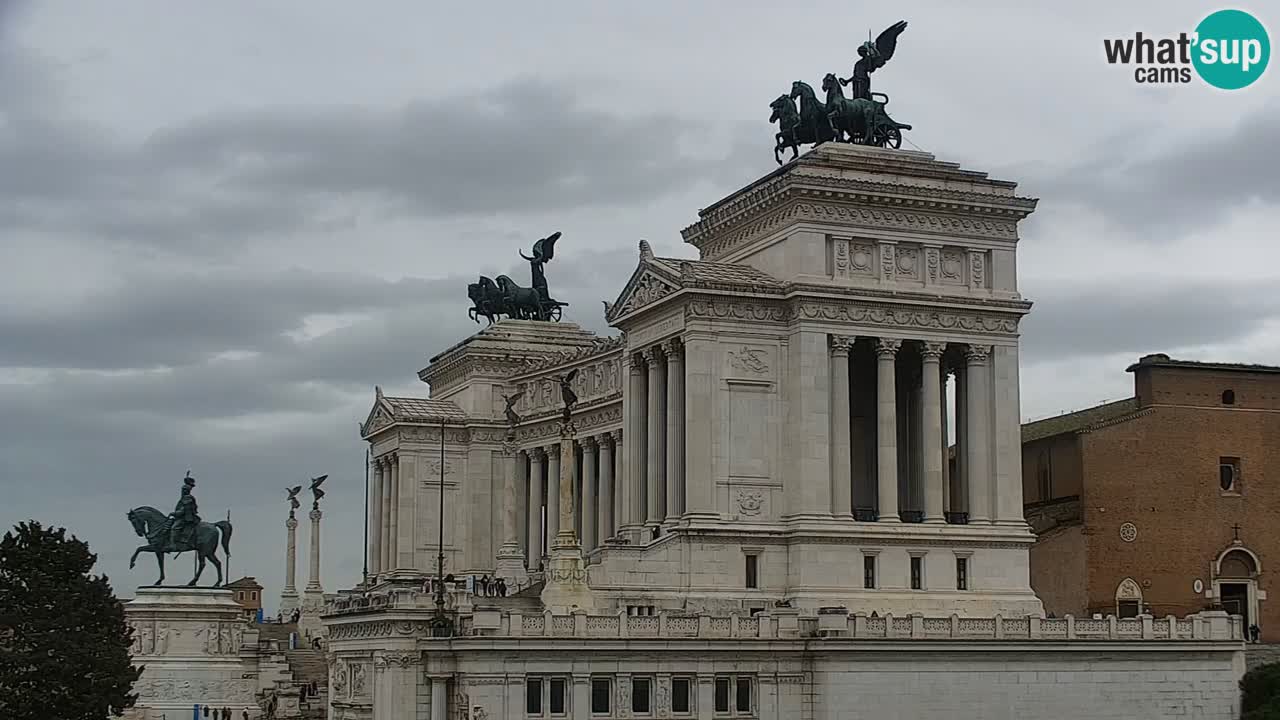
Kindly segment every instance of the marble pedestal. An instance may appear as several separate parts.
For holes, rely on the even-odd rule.
[[[145,667],[133,689],[139,696],[136,706],[125,714],[133,720],[158,720],[164,717],[190,717],[194,705],[231,709],[235,718],[241,718],[241,710],[248,709],[252,718],[257,716],[255,689],[257,630],[243,620],[243,610],[233,599],[232,591],[218,588],[143,587],[138,589],[136,598],[125,605],[126,620],[134,630],[131,654],[133,663]]]
[[[579,610],[590,612],[594,609],[593,595],[587,581],[587,573],[580,545],[575,533],[571,508],[575,507],[573,472],[575,462],[574,451],[575,428],[571,422],[565,422],[561,427],[559,495],[559,528],[544,575],[544,587],[541,598],[544,608],[555,614],[566,614]]]

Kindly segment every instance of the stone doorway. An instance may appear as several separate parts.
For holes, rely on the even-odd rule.
[[[1223,608],[1228,613],[1241,615],[1243,619],[1243,625],[1246,629],[1251,625],[1252,619],[1250,615],[1249,586],[1245,583],[1222,582],[1220,586],[1220,601]]]

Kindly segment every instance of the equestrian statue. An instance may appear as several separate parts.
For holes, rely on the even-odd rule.
[[[147,544],[137,547],[130,560],[130,570],[135,566],[137,556],[143,552],[153,552],[156,556],[160,575],[155,585],[160,587],[165,581],[164,558],[165,553],[179,554],[190,551],[196,553],[197,567],[194,577],[186,586],[196,586],[207,562],[211,562],[217,571],[217,580],[212,587],[221,587],[223,580],[222,565],[215,555],[220,541],[224,556],[230,558],[229,543],[232,533],[230,521],[202,522],[198,513],[198,506],[193,492],[196,482],[189,471],[183,481],[179,499],[173,512],[167,515],[150,506],[141,506],[128,511],[127,516],[138,536],[145,538]]]
[[[851,77],[841,78],[829,72],[823,80],[822,89],[826,94],[825,102],[818,99],[811,86],[801,81],[795,81],[789,94],[780,96],[770,104],[771,110],[770,123],[778,123],[779,129],[775,136],[775,160],[782,165],[781,152],[790,147],[793,160],[799,157],[799,145],[818,144],[829,141],[846,142],[899,149],[902,141],[901,131],[911,129],[910,125],[895,122],[887,114],[888,95],[871,92],[871,74],[885,65],[894,55],[898,38],[907,26],[907,21],[901,21],[884,30],[873,42],[869,40],[858,48],[859,60],[855,63]],[[850,98],[845,98],[842,89],[851,85]],[[799,100],[799,111],[794,105]]]

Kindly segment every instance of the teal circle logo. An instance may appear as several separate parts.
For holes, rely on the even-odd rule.
[[[1231,9],[1217,11],[1204,18],[1196,28],[1197,38],[1192,61],[1197,72],[1205,82],[1220,89],[1229,90],[1241,89],[1253,83],[1263,74],[1269,61],[1270,45],[1266,29],[1256,18],[1244,11]]]

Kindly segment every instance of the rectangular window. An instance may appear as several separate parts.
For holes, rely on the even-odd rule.
[[[749,554],[745,556],[745,568],[746,588],[751,589],[755,589],[759,587],[758,582],[758,555]]]
[[[736,708],[739,713],[747,713],[751,711],[751,700],[752,696],[751,687],[751,679],[748,677],[737,677],[736,700]]]
[[[531,715],[542,715],[542,684],[540,679],[536,678],[529,678],[526,682],[526,714]]]
[[[651,682],[649,678],[645,677],[632,677],[632,712],[639,714],[648,714],[650,711],[650,702]]]
[[[958,590],[968,590],[968,567],[967,558],[961,558],[956,559],[956,586]]]
[[[714,710],[718,713],[725,713],[729,712],[730,702],[730,679],[726,677],[718,677],[715,679],[714,700]]]
[[[550,681],[550,711],[552,715],[561,715],[565,714],[565,702],[566,680],[562,678],[552,678]]]
[[[1219,463],[1219,480],[1222,492],[1239,492],[1240,464],[1240,459],[1235,457],[1221,457]]]
[[[1118,602],[1118,618],[1136,618],[1140,613],[1140,605],[1138,601],[1134,600],[1122,600]]]
[[[252,591],[251,594],[251,600],[255,600],[255,602],[258,598],[258,594],[257,591]]]
[[[864,589],[872,589],[876,588],[876,560],[875,556],[869,555],[864,555]]]
[[[914,556],[910,558],[910,587],[914,590],[919,590],[923,589],[923,558],[918,556]]]
[[[686,714],[690,713],[691,680],[688,678],[677,677],[672,679],[672,710],[673,714]]]
[[[609,714],[610,710],[611,684],[609,678],[593,678],[591,689],[591,712],[594,714]]]

